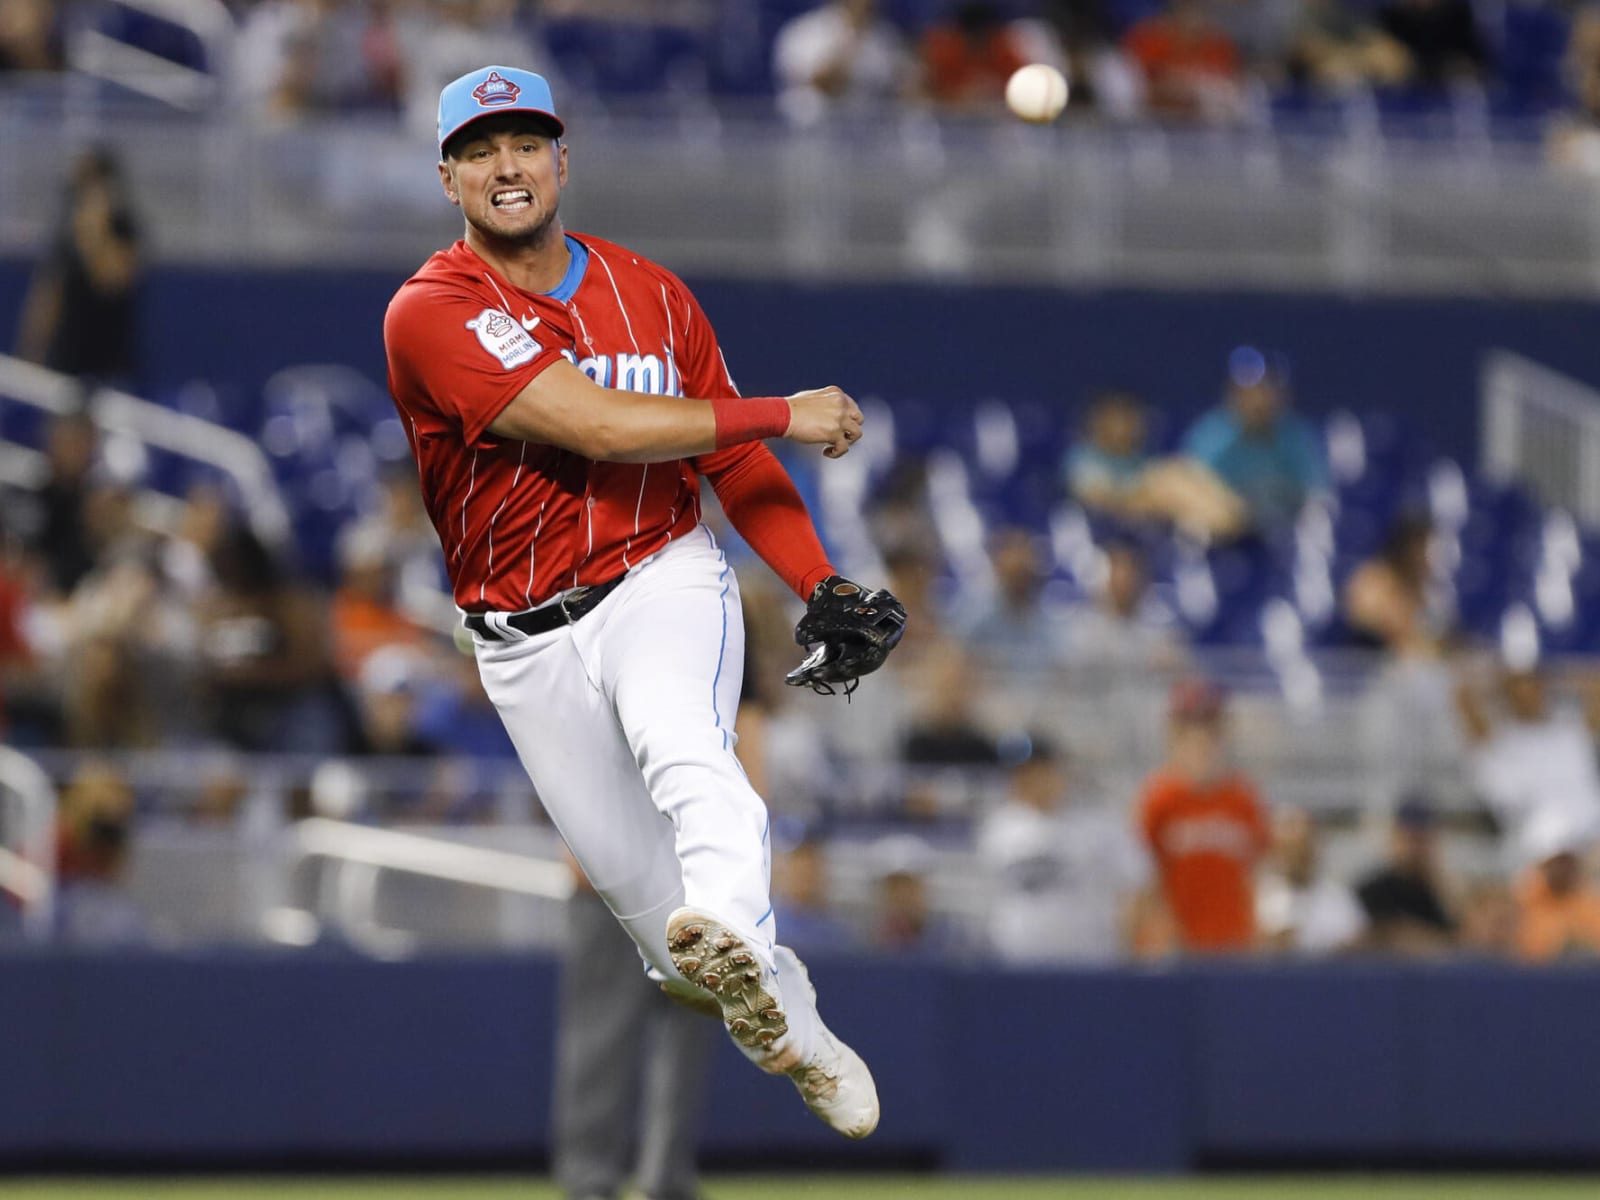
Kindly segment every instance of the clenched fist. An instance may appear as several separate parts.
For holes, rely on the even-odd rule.
[[[862,436],[863,414],[853,399],[837,386],[799,392],[787,397],[791,412],[791,421],[784,438],[806,444],[821,444],[825,446],[824,455],[833,458],[841,457]]]

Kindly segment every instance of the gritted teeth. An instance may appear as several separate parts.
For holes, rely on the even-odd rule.
[[[531,203],[531,193],[525,189],[509,189],[494,193],[491,198],[491,203],[496,207],[512,207]]]

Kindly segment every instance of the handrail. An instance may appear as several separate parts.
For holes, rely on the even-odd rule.
[[[384,869],[548,899],[563,900],[570,896],[573,887],[571,872],[561,864],[491,848],[470,846],[436,837],[321,818],[308,818],[292,827],[299,860],[320,858],[338,859]]]
[[[126,434],[146,444],[210,465],[228,474],[237,484],[253,529],[267,542],[280,546],[288,537],[291,522],[265,454],[253,440],[235,431],[193,415],[180,412],[114,388],[100,387],[89,397],[88,410],[96,424],[107,431]],[[82,385],[72,377],[9,355],[0,354],[0,394],[60,416],[77,410],[82,401]]]
[[[23,926],[26,936],[34,940],[48,940],[54,925],[55,875],[54,840],[56,791],[49,777],[37,763],[12,747],[0,745],[0,786],[10,790],[21,804],[20,836],[15,839],[21,852],[0,847],[0,887],[17,895],[23,904]]]
[[[191,32],[205,50],[206,69],[196,69],[111,36],[87,24],[72,31],[67,42],[71,67],[80,72],[112,81],[135,92],[179,108],[197,111],[211,104],[222,88],[222,73],[228,69],[236,27],[233,17],[221,0],[116,0],[119,6],[143,13]]]
[[[1521,479],[1547,503],[1565,508],[1590,525],[1600,524],[1600,390],[1513,352],[1497,348],[1484,357],[1480,377],[1481,467],[1487,478],[1503,482]]]
[[[307,818],[291,828],[286,873],[291,879],[307,861],[318,858],[329,860],[336,869],[322,881],[319,904],[331,909],[337,926],[366,950],[385,957],[409,950],[409,938],[402,931],[383,928],[374,917],[377,882],[382,872],[392,871],[542,899],[565,901],[574,888],[573,874],[563,864],[500,850],[466,845],[436,837],[354,824],[327,818]],[[279,941],[306,942],[314,939],[319,924],[315,914],[293,909],[277,909],[267,914],[266,935]]]

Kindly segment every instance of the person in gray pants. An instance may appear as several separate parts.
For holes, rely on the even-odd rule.
[[[571,1200],[617,1200],[631,1174],[634,1186],[629,1200],[697,1200],[696,1148],[711,1038],[718,1024],[670,999],[647,977],[634,941],[578,872],[577,885],[567,907],[567,946],[559,986],[554,1104],[554,1179]]]

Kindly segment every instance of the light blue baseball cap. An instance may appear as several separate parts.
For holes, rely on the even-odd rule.
[[[448,141],[469,124],[480,118],[510,112],[538,114],[552,125],[556,136],[564,134],[564,124],[557,115],[548,82],[542,76],[529,71],[501,66],[486,66],[463,75],[445,86],[440,95],[438,117],[438,131],[441,156]]]

